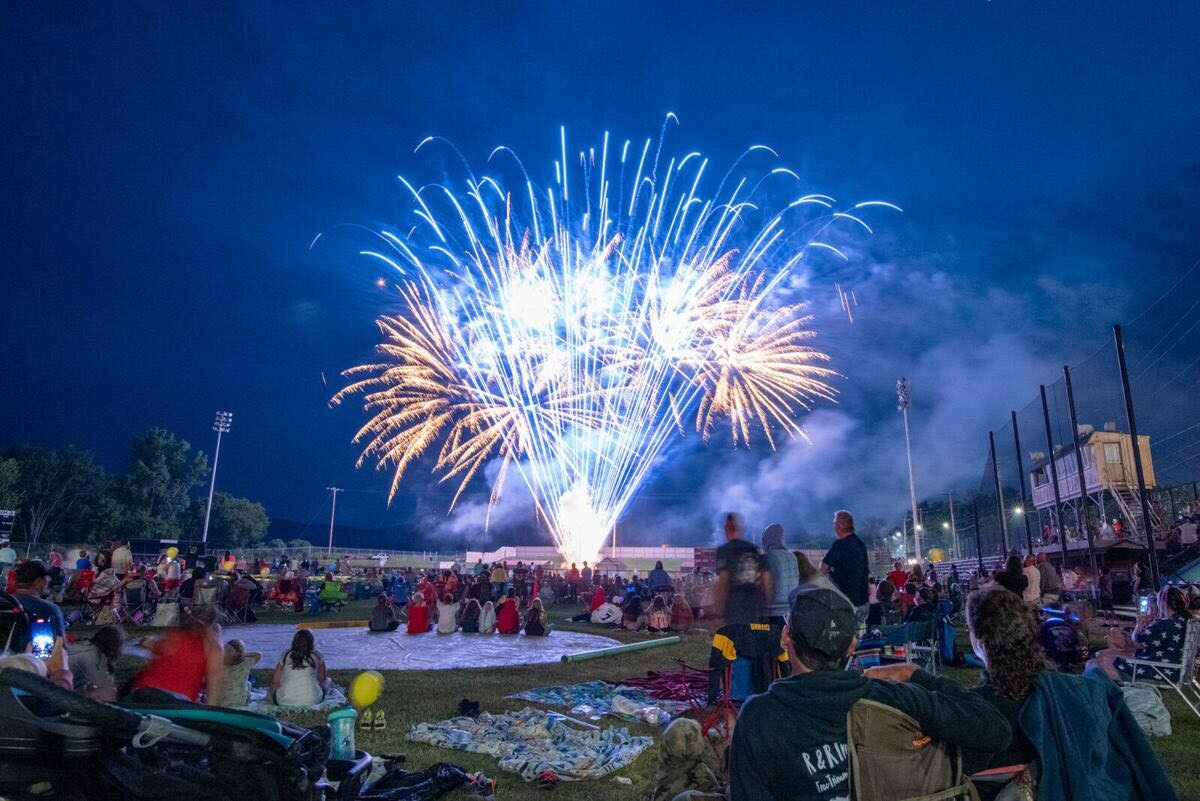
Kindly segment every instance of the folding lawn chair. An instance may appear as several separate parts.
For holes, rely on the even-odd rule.
[[[122,602],[115,609],[118,622],[130,622],[136,625],[140,625],[154,618],[156,603],[144,582],[141,584],[131,584],[123,586],[122,595]]]
[[[1196,678],[1196,664],[1198,652],[1200,648],[1200,619],[1193,619],[1187,623],[1181,657],[1179,662],[1160,662],[1134,656],[1125,658],[1132,671],[1130,682],[1135,687],[1138,682],[1138,667],[1145,667],[1153,671],[1153,678],[1140,678],[1143,684],[1173,689],[1195,714],[1200,718],[1200,684]]]

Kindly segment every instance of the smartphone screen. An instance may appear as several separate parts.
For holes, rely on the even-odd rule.
[[[48,619],[36,618],[31,621],[31,629],[32,655],[46,660],[52,655],[55,638],[51,623]]]
[[[1149,614],[1150,596],[1144,595],[1140,596],[1139,605],[1139,614],[1144,615]]]

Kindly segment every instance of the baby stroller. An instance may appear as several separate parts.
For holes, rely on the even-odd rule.
[[[0,797],[13,800],[114,801],[125,798],[140,801],[242,801],[249,796],[270,801],[431,801],[460,786],[476,796],[494,793],[494,782],[451,765],[439,764],[415,774],[389,768],[380,779],[364,787],[374,759],[360,750],[349,760],[330,759],[330,731],[327,725],[305,728],[248,712],[199,705],[160,690],[139,690],[130,702],[119,705],[103,704],[62,688],[34,674],[11,668],[0,669]]]

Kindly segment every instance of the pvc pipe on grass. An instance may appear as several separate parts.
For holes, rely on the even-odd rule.
[[[564,654],[561,658],[561,663],[577,662],[641,650],[666,645],[679,643],[682,639],[678,636],[672,636],[635,643],[625,644],[601,649],[586,651],[570,654]]]

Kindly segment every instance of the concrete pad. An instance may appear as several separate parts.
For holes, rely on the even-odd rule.
[[[365,628],[332,628],[313,631],[317,646],[330,669],[427,670],[555,663],[565,654],[614,646],[621,643],[608,637],[565,631],[553,631],[547,637],[529,637],[518,635],[437,634],[433,631],[418,635],[408,635],[402,630],[390,633],[368,633]],[[246,626],[229,626],[223,628],[222,641],[241,639],[249,651],[261,651],[264,655],[261,667],[270,669],[289,646],[297,630],[294,624],[254,624]],[[130,645],[125,651],[136,654],[147,655],[141,648]]]

